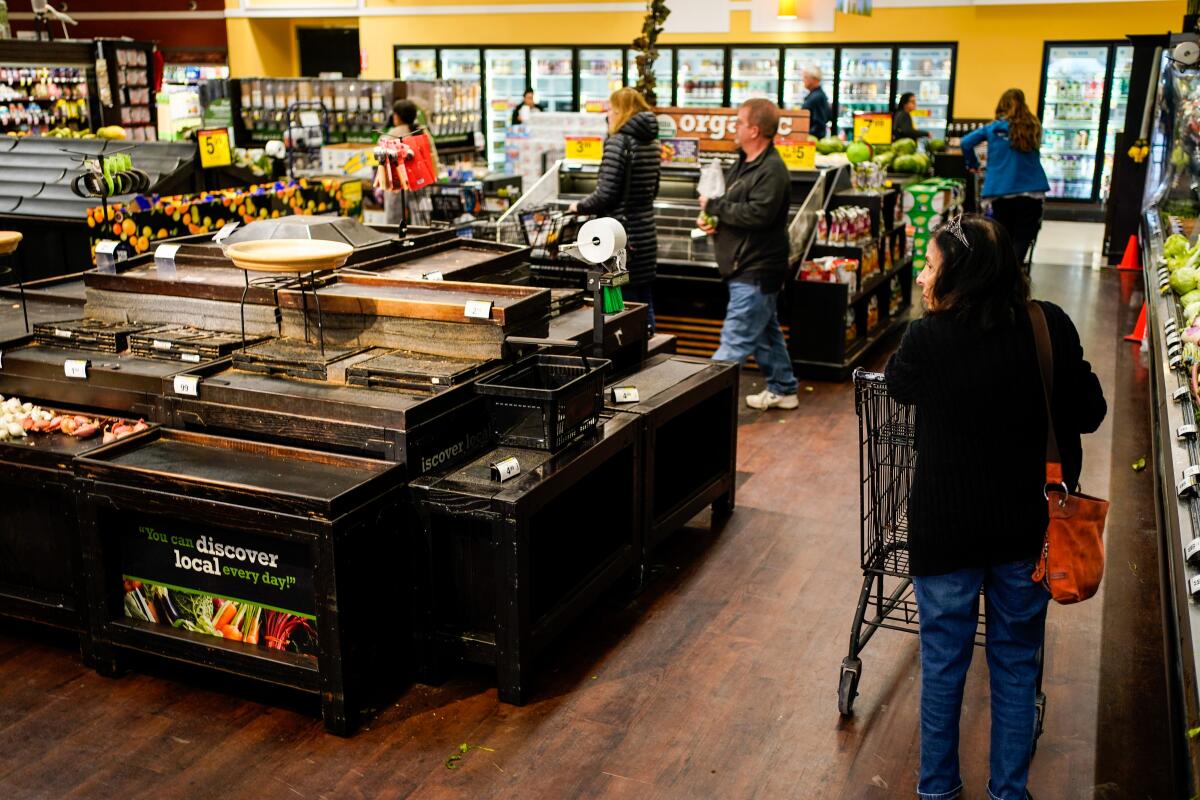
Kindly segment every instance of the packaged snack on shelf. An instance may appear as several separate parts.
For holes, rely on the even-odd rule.
[[[847,343],[853,342],[859,335],[855,312],[855,308],[849,308],[846,313],[846,320],[845,337]]]
[[[867,330],[871,331],[875,329],[879,323],[880,319],[880,310],[879,297],[877,294],[868,301],[867,310]]]
[[[892,316],[899,310],[902,304],[903,300],[901,278],[900,276],[894,276],[890,279],[889,300],[889,312]]]

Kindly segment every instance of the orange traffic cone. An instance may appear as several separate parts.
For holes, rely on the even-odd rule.
[[[1124,337],[1125,340],[1130,342],[1141,343],[1145,337],[1147,309],[1144,302],[1141,311],[1132,332]]]
[[[1118,269],[1122,271],[1137,271],[1141,269],[1139,261],[1139,251],[1137,238],[1136,234],[1131,235]]]

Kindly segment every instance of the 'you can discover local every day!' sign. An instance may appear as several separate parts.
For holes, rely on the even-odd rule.
[[[224,529],[194,530],[185,522],[172,519],[142,518],[122,531],[121,544],[125,615],[130,618],[272,649],[313,654],[316,642],[313,578],[304,544]]]

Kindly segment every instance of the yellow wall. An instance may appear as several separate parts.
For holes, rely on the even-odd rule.
[[[1163,0],[1155,2],[1036,4],[1001,6],[877,9],[872,17],[836,15],[835,32],[823,34],[754,34],[749,31],[749,11],[734,12],[729,35],[665,35],[662,43],[774,43],[904,41],[955,41],[959,43],[954,115],[963,118],[990,116],[999,93],[1010,86],[1021,86],[1035,103],[1039,86],[1043,45],[1046,40],[1081,39],[1119,39],[1129,34],[1179,30],[1185,10],[1186,0]],[[393,45],[626,44],[640,33],[642,14],[626,12],[369,17],[322,20],[228,19],[231,70],[234,77],[260,75],[282,77],[298,73],[294,28],[298,25],[357,25],[369,61],[366,77],[381,78],[393,76]],[[370,0],[370,7],[419,5],[421,0]],[[499,6],[529,0],[495,0],[490,4]]]

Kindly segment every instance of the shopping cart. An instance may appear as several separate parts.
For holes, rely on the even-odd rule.
[[[591,217],[570,212],[554,207],[546,207],[520,213],[519,218],[526,237],[527,243],[532,249],[531,255],[536,259],[542,259],[550,261],[561,261],[560,247],[575,242],[580,225]]]
[[[884,375],[859,369],[854,372],[855,408],[859,421],[861,567],[864,578],[851,631],[848,656],[842,660],[837,703],[841,715],[850,716],[862,671],[861,652],[879,628],[918,634],[918,609],[909,571],[907,540],[907,505],[915,464],[915,407],[903,405],[889,397]],[[1042,692],[1042,656],[1040,652],[1036,699],[1038,737],[1042,734],[1047,700]],[[975,645],[985,646],[985,613],[981,610]]]

